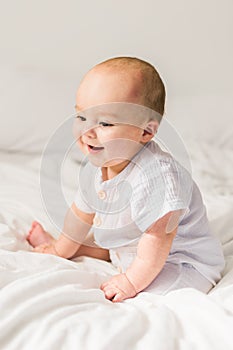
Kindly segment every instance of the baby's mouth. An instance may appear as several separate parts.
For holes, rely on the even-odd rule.
[[[88,145],[88,149],[92,154],[92,152],[96,152],[100,151],[104,149],[104,147],[100,146],[96,146]]]

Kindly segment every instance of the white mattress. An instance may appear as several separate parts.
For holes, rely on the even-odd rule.
[[[136,297],[115,305],[106,299],[98,286],[111,275],[117,272],[111,264],[95,259],[84,257],[71,261],[49,255],[31,253],[25,237],[32,220],[36,219],[43,223],[46,229],[57,235],[57,231],[47,215],[40,196],[39,176],[40,156],[4,152],[0,153],[0,286],[0,349],[8,350],[31,349],[51,350],[72,349],[155,349],[164,350],[177,349],[186,350],[190,349],[207,350],[232,349],[233,309],[233,185],[232,173],[233,158],[231,150],[213,150],[212,145],[192,143],[188,146],[193,166],[193,174],[203,193],[214,232],[221,239],[226,259],[226,267],[221,282],[207,295],[190,288],[172,292],[165,296],[158,296],[142,292]],[[65,167],[63,183],[67,202],[71,203],[76,185],[77,164],[69,159]]]

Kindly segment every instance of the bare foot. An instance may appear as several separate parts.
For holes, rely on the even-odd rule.
[[[30,230],[27,237],[26,238],[29,243],[34,247],[36,247],[42,244],[49,244],[53,242],[54,242],[54,238],[47,232],[44,229],[41,224],[36,221],[34,221]]]
[[[46,254],[50,254],[54,255],[59,256],[59,255],[55,248],[54,244],[50,244],[46,243],[44,244],[42,244],[34,248],[33,251],[34,252]]]

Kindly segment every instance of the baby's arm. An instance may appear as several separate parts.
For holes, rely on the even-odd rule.
[[[124,274],[116,275],[100,287],[104,291],[106,298],[111,299],[114,301],[121,301],[128,298],[133,297],[148,286],[152,282],[162,269],[165,263],[171,248],[172,243],[177,231],[178,223],[180,212],[176,211],[177,212],[170,212],[154,223],[143,235],[139,242],[136,257]]]
[[[152,225],[143,235],[139,243],[137,251],[137,255],[134,261],[129,267],[126,272],[128,278],[134,286],[137,293],[144,289],[152,282],[162,269],[166,261],[170,251],[174,237],[175,237],[177,230],[179,216],[179,212],[170,212],[163,217]],[[173,225],[172,231],[168,230],[169,222],[171,220],[173,221]]]
[[[39,246],[34,249],[34,251],[44,253],[57,255],[64,258],[71,258],[77,251],[80,247],[90,229],[92,225],[94,216],[96,214],[91,214],[85,213],[78,209],[74,203],[73,203],[71,207],[67,213],[64,222],[63,234],[62,232],[58,239],[59,240],[55,240],[50,244],[44,244]],[[76,235],[80,242],[76,242],[69,237],[70,235],[72,236]]]

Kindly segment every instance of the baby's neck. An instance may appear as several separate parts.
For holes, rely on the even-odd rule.
[[[105,181],[110,180],[116,176],[122,171],[124,170],[127,165],[128,165],[130,161],[128,160],[126,160],[119,164],[112,166],[106,167],[102,167],[101,169],[102,173],[102,177],[103,181]]]

